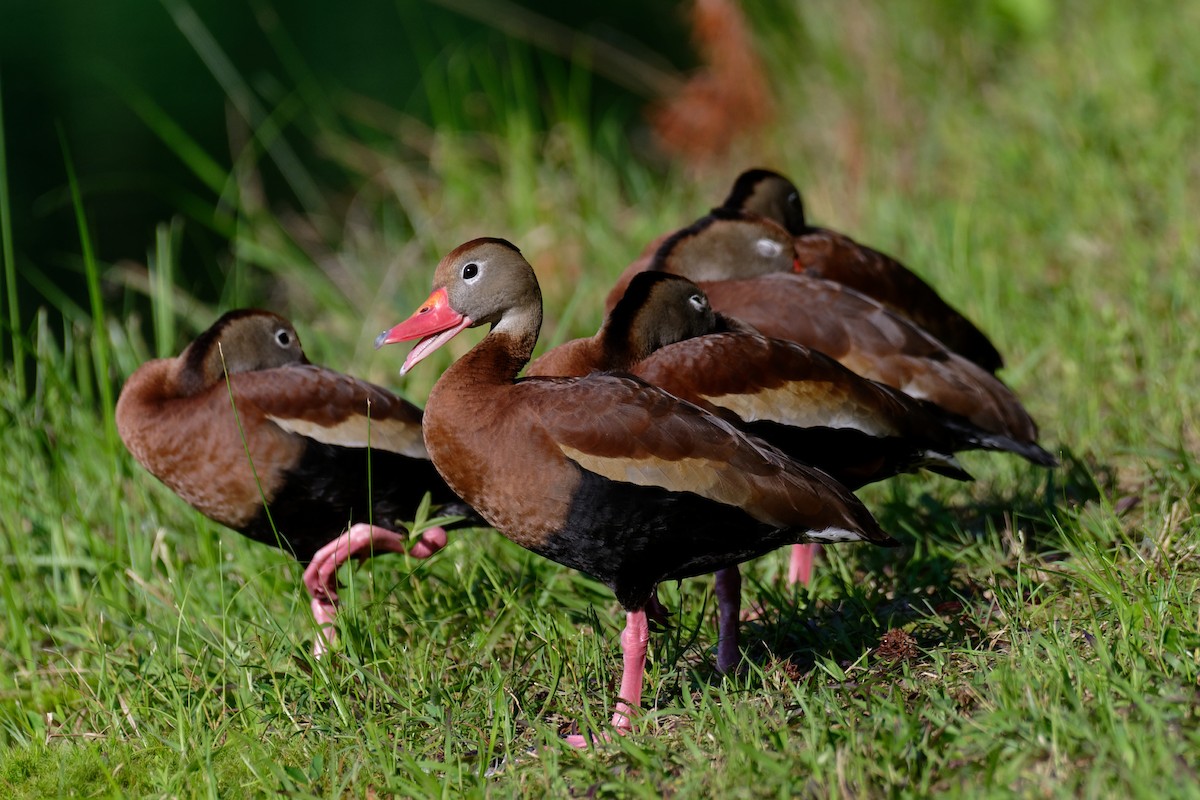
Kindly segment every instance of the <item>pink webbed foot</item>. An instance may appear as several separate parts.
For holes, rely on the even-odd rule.
[[[815,556],[820,546],[816,544],[793,544],[788,574],[788,585],[793,586],[797,584],[808,586],[811,581]]]
[[[623,655],[623,670],[619,696],[611,723],[613,732],[623,737],[632,730],[632,717],[640,705],[643,684],[645,659],[648,646],[649,632],[646,610],[642,608],[635,611],[627,612],[627,622],[621,636]],[[580,734],[565,737],[566,744],[581,749],[611,741],[611,734],[603,733],[588,737]]]
[[[384,528],[361,523],[353,526],[347,532],[317,551],[304,573],[304,585],[312,598],[311,609],[322,635],[314,644],[314,655],[320,657],[334,640],[333,622],[338,601],[337,569],[352,558],[361,560],[388,552],[407,553],[417,558],[427,558],[446,545],[447,535],[443,528],[432,528],[423,532],[409,548],[409,538]]]

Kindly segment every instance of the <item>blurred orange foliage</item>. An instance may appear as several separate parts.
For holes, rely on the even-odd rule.
[[[663,149],[694,164],[710,161],[724,154],[738,137],[762,128],[773,117],[773,101],[762,62],[757,53],[740,5],[736,0],[695,0],[690,11],[693,39],[704,63],[703,67],[689,79],[675,96],[662,98],[648,110],[649,120]]]

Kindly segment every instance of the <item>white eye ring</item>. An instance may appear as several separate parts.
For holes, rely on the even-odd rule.
[[[783,251],[783,245],[780,243],[771,239],[764,238],[756,239],[755,246],[756,252],[761,256],[765,258],[774,258],[779,256]]]
[[[705,296],[700,294],[694,294],[689,297],[689,302],[696,311],[702,312],[708,309],[709,305]]]
[[[280,328],[275,332],[275,342],[282,348],[287,348],[291,346],[293,340],[287,329]]]

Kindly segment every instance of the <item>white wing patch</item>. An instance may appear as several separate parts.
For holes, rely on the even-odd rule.
[[[844,529],[835,527],[828,527],[822,530],[818,530],[810,531],[807,535],[808,539],[815,542],[834,543],[862,541],[865,537],[861,534]]]
[[[387,451],[417,459],[429,459],[424,443],[421,428],[413,425],[399,424],[385,420],[371,420],[369,425],[366,416],[353,415],[332,427],[296,418],[284,418],[268,415],[267,418],[284,430],[329,445],[357,448],[372,448]]]
[[[747,422],[770,421],[801,428],[813,427],[844,428],[857,430],[872,436],[895,436],[897,432],[883,421],[867,415],[855,413],[855,409],[843,403],[830,405],[828,397],[805,391],[803,382],[796,382],[789,387],[758,391],[751,394],[735,394],[711,396],[703,395],[704,399],[714,405],[731,411]]]
[[[585,469],[611,480],[643,486],[656,486],[672,491],[689,492],[735,507],[746,507],[753,496],[752,488],[745,476],[733,470],[720,470],[720,465],[709,459],[687,458],[678,460],[617,458],[603,457],[583,452],[558,442],[559,449],[569,458]]]

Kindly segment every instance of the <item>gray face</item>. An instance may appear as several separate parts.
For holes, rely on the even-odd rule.
[[[679,243],[668,260],[669,271],[698,282],[751,278],[778,272],[792,272],[794,260],[794,248],[792,236],[780,226],[764,218],[719,219]]]
[[[491,240],[477,240],[452,251],[439,265],[434,279],[435,286],[445,286],[450,305],[454,310],[468,317],[477,325],[497,323],[506,311],[536,302],[540,305],[540,292],[533,270],[521,254],[509,245]]]
[[[185,395],[200,391],[224,379],[226,375],[308,363],[295,330],[287,320],[270,312],[254,310],[237,310],[228,313],[196,338],[177,359],[176,376],[177,390]]]
[[[716,317],[704,292],[691,281],[679,279],[658,283],[644,305],[639,311],[633,333],[642,357],[664,346],[714,332],[717,328]]]
[[[671,288],[668,311],[663,315],[664,319],[663,329],[666,333],[665,340],[670,341],[679,341],[713,332],[716,324],[715,316],[705,294],[695,285],[682,284]]]
[[[218,358],[223,354],[225,364],[230,373],[260,370],[306,362],[298,334],[287,320],[272,314],[262,314],[242,318],[231,321],[218,337]]]

